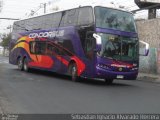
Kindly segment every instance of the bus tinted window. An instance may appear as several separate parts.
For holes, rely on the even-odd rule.
[[[25,21],[25,29],[30,30],[32,30],[32,26],[31,19],[29,19]]]
[[[135,24],[133,16],[131,13],[127,12],[114,9],[101,7],[95,7],[96,27],[105,28],[114,29],[123,31],[132,32],[136,32]]]
[[[78,24],[79,25],[83,25],[92,24],[93,22],[93,12],[91,7],[83,7],[85,8],[80,8],[79,11]]]
[[[17,32],[24,32],[25,30],[24,25],[23,27],[21,23],[23,22],[19,21],[21,22],[15,22],[13,28],[14,31]]]
[[[61,53],[60,49],[57,48],[59,47],[54,46],[56,45],[50,44],[48,42],[47,47],[46,54],[49,55],[55,56],[58,55],[62,55],[62,51]]]
[[[75,53],[72,42],[70,41],[72,40],[64,40],[63,43],[63,47],[69,51],[69,52],[74,53]]]
[[[61,15],[62,17],[62,12],[58,12],[60,13],[54,13],[53,16],[53,21],[52,22],[53,26],[51,27],[58,27],[60,23]]]
[[[77,9],[73,9],[68,11],[67,11],[65,15],[64,22],[64,26],[76,25],[77,23],[78,10]]]
[[[65,22],[66,12],[65,10],[63,13],[62,11],[62,15],[59,22],[60,27],[63,27]]]
[[[32,42],[30,42],[30,53],[35,54],[44,55],[46,51],[46,42],[36,41]]]
[[[45,15],[44,20],[44,29],[52,28],[53,26],[53,24],[56,19],[54,19],[54,14],[48,14],[50,15]]]

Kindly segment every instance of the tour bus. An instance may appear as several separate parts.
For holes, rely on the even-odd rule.
[[[9,48],[10,48],[9,61],[12,64],[17,65],[20,70],[28,71],[33,68],[36,69],[50,71],[65,75],[70,75],[73,81],[77,81],[79,77],[83,78],[98,79],[104,79],[107,84],[111,84],[114,79],[132,80],[136,79],[138,74],[139,60],[139,41],[135,23],[132,13],[125,11],[113,8],[98,6],[86,6],[53,13],[35,17],[14,22],[13,26],[12,37],[10,41]],[[148,52],[148,46],[146,42],[141,42],[145,44],[145,54],[149,53]]]

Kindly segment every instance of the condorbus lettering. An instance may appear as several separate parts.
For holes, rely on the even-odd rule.
[[[57,32],[57,31],[42,32],[38,33],[31,33],[28,35],[30,39],[31,38],[45,38],[50,37],[51,38],[57,36],[57,37],[64,36],[64,30],[61,30]]]

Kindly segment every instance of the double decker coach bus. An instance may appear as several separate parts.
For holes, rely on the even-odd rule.
[[[10,47],[9,62],[12,64],[17,65],[20,70],[28,71],[30,69],[34,68],[42,70],[52,71],[58,73],[66,75],[70,75],[73,81],[76,81],[79,77],[90,78],[96,78],[105,79],[106,83],[110,84],[115,79],[131,80],[135,80],[138,74],[139,60],[139,42],[134,19],[132,13],[116,9],[106,7],[98,6],[93,7],[89,6],[85,6],[63,11],[18,21],[14,22],[12,34],[12,38],[10,42],[9,49]]]

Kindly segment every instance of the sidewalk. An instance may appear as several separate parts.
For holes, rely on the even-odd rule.
[[[156,74],[143,73],[139,73],[137,79],[138,80],[142,81],[153,82],[160,83],[160,75]]]

